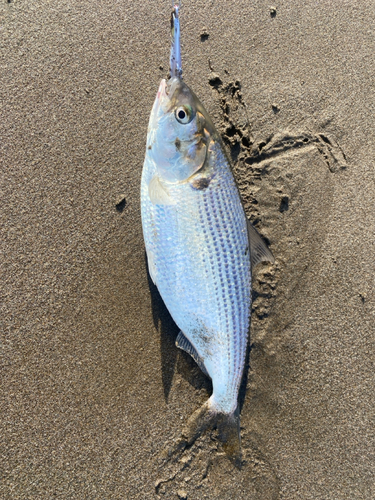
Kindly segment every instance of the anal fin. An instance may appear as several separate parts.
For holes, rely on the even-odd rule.
[[[275,261],[274,257],[271,251],[266,244],[254,226],[247,220],[248,233],[248,237],[250,250],[251,263],[252,269],[261,262],[269,262],[274,263]]]
[[[176,346],[181,349],[188,353],[194,360],[205,375],[209,377],[209,375],[207,371],[203,361],[192,344],[191,343],[186,337],[183,333],[184,332],[180,331],[177,337],[176,342]]]

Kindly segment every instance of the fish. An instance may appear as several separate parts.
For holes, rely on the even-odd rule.
[[[174,5],[171,17],[172,41],[170,57],[170,75],[168,80],[162,78],[151,112],[147,134],[146,151],[141,180],[141,218],[149,273],[173,319],[180,329],[176,342],[177,347],[190,354],[205,375],[211,378],[213,390],[211,395],[204,405],[192,414],[173,451],[181,450],[190,445],[208,428],[217,428],[219,438],[227,455],[237,464],[241,461],[240,423],[238,394],[244,370],[250,324],[252,269],[261,261],[275,262],[273,255],[256,230],[248,221],[222,140],[204,106],[182,78],[179,6]]]

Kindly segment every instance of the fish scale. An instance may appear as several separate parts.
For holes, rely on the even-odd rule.
[[[206,190],[196,190],[188,184],[169,186],[170,197],[177,202],[173,205],[155,205],[149,200],[146,181],[154,176],[156,168],[152,162],[146,162],[142,183],[142,208],[147,252],[152,254],[153,261],[157,263],[157,278],[158,288],[168,309],[178,326],[191,342],[201,357],[213,381],[214,389],[219,391],[218,400],[223,399],[223,411],[233,411],[237,405],[237,394],[242,372],[249,323],[251,278],[245,215],[229,165],[219,143],[215,147],[217,173]],[[208,344],[215,345],[214,356],[208,356],[199,337],[201,332],[197,327],[199,323],[210,332]]]

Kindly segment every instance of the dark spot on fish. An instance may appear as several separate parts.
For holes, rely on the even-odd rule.
[[[201,328],[195,330],[195,336],[199,338],[199,342],[204,349],[208,349],[211,346],[213,338],[213,332],[208,329],[205,325],[206,324],[202,323]]]
[[[193,189],[199,190],[203,190],[207,188],[208,187],[210,183],[210,179],[206,178],[199,178],[197,179],[196,179],[191,182],[191,187],[192,185]]]
[[[175,141],[176,150],[179,151],[180,151],[181,143],[180,139],[177,137]]]

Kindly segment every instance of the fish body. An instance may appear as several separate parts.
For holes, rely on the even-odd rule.
[[[162,80],[151,113],[148,130],[146,152],[141,181],[141,205],[142,223],[150,276],[157,287],[171,315],[181,331],[177,339],[177,345],[192,355],[200,367],[212,380],[213,392],[207,403],[191,417],[185,434],[185,443],[190,443],[208,426],[217,425],[228,454],[238,458],[240,451],[238,393],[244,369],[251,308],[251,246],[260,261],[268,251],[258,236],[253,243],[249,239],[249,226],[229,162],[217,131],[200,101],[181,78],[181,66],[173,58],[175,53],[172,43],[171,66],[171,79]],[[179,13],[175,10],[175,23]]]
[[[233,413],[237,406],[237,395],[244,364],[251,300],[251,267],[246,218],[229,164],[217,136],[209,136],[203,147],[205,156],[202,168],[185,178],[185,169],[190,173],[190,169],[176,161],[177,168],[173,170],[174,179],[170,181],[164,178],[160,148],[179,158],[182,154],[178,149],[178,140],[184,134],[176,131],[167,145],[161,147],[156,142],[165,140],[164,127],[159,125],[165,115],[161,110],[161,119],[151,116],[142,180],[142,216],[144,235],[149,264],[150,274],[175,322],[195,349],[213,383],[212,405],[220,412]],[[159,88],[159,100],[168,101],[165,80]],[[189,91],[186,85],[176,81],[176,93],[182,85]],[[162,194],[152,192],[152,182]]]

